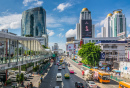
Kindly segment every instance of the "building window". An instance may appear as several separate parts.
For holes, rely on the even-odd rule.
[[[30,36],[31,34],[33,37],[34,33],[33,35],[34,27],[33,29],[34,25],[34,18],[33,13],[30,17]]]

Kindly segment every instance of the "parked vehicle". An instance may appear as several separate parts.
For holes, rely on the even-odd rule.
[[[8,78],[8,80],[15,81],[16,81],[16,75],[10,75]]]
[[[22,71],[20,72],[24,74],[24,79],[27,80],[31,74],[26,74],[26,72],[24,71]],[[15,75],[19,74],[19,71],[15,71]]]
[[[61,73],[57,73],[56,77],[56,81],[62,81],[62,74]]]

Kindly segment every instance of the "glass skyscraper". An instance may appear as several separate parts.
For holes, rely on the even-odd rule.
[[[37,36],[42,37],[43,34],[47,34],[46,27],[46,13],[45,9],[42,8],[44,7],[38,7],[34,8],[27,10],[22,13],[21,28],[21,35],[24,36],[31,36],[36,37]]]

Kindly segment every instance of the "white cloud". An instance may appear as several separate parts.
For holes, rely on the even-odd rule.
[[[100,27],[104,25],[105,21],[105,20],[106,19],[102,20],[98,23],[95,24],[96,27]]]
[[[98,32],[97,37],[102,37],[102,35],[103,34],[99,33]]]
[[[38,1],[32,5],[36,6],[41,6],[43,3],[43,1]]]
[[[66,32],[66,37],[75,37],[76,35],[76,29],[71,29]]]
[[[55,34],[53,30],[48,30],[47,28],[47,32],[49,36],[53,36]]]
[[[61,37],[62,37],[62,33],[61,33],[56,36]]]
[[[70,3],[62,3],[58,5],[57,8],[54,8],[55,11],[56,9],[60,11],[59,12],[65,11],[63,10],[73,5],[70,4]]]
[[[17,29],[21,27],[21,22],[22,14],[9,14],[5,16],[1,16],[0,19],[0,29]]]
[[[60,31],[64,31],[64,29],[60,29]]]
[[[128,24],[128,27],[130,27],[130,24]]]
[[[97,30],[97,34],[99,31],[100,30]]]
[[[52,15],[47,15],[47,27],[55,28],[56,27],[61,27],[62,25],[62,23],[71,24],[76,24],[78,21],[79,20],[75,17],[64,17],[60,18],[51,16]],[[63,28],[62,31],[64,30]]]
[[[38,1],[36,0],[24,0],[23,2],[24,6],[25,6],[29,5],[27,4],[34,1]]]
[[[78,18],[76,17],[64,17],[62,18],[58,21],[70,24],[76,24],[78,22]]]
[[[31,8],[36,7],[38,6],[41,6],[43,3],[43,1],[35,0],[24,0],[23,2],[24,6],[28,6],[28,3],[31,3],[30,9]],[[30,2],[34,2],[32,3]]]

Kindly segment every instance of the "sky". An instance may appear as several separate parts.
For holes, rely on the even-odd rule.
[[[64,50],[66,49],[65,45],[66,41],[66,37],[75,37],[76,35],[76,23],[78,23],[81,10],[84,8],[88,8],[89,11],[91,11],[92,24],[95,24],[95,37],[100,37],[101,35],[101,27],[103,27],[103,21],[106,17],[108,13],[112,13],[114,10],[118,9],[122,9],[123,15],[124,13],[126,17],[127,27],[127,34],[129,34],[130,30],[130,0],[0,0],[0,30],[3,29],[8,29],[10,33],[11,32],[16,33],[19,37],[21,34],[21,24],[22,12],[29,9],[36,7],[42,6],[46,11],[46,17],[47,29],[49,37],[49,45],[50,47],[54,45],[54,43],[58,43],[59,47],[60,48]]]

